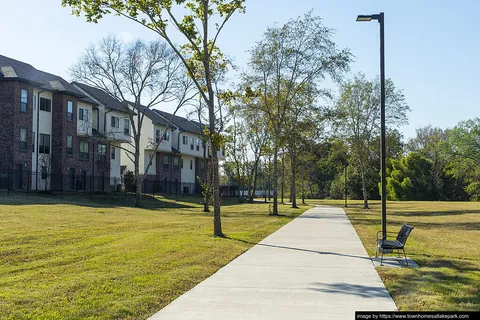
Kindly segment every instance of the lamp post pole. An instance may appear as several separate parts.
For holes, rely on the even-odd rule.
[[[381,92],[381,203],[382,237],[385,241],[387,232],[386,223],[387,225],[386,216],[386,139],[385,116],[385,60],[384,37],[384,13],[369,15],[360,15],[357,17],[357,21],[366,21],[377,20],[380,25],[380,70]]]
[[[386,225],[386,167],[386,137],[385,114],[385,58],[384,35],[384,13],[380,12],[378,21],[380,25],[380,70],[381,92],[381,204],[382,226],[382,239],[386,239],[387,230]]]

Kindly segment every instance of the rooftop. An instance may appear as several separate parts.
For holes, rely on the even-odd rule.
[[[82,100],[94,104],[94,102],[86,97],[76,88],[67,81],[59,76],[42,71],[35,68],[29,64],[4,56],[0,54],[0,81],[11,80],[22,80],[33,84],[45,90],[61,92],[67,93],[78,97]]]

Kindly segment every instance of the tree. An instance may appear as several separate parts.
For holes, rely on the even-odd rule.
[[[444,147],[450,131],[435,127],[427,126],[416,129],[416,136],[409,140],[406,146],[407,151],[412,152],[417,152],[431,161],[432,165],[430,175],[430,184],[429,188],[431,196],[436,200],[445,199],[447,196],[448,190],[444,190],[445,169],[449,162],[451,157],[445,151]]]
[[[333,30],[323,26],[320,17],[314,17],[310,11],[302,17],[292,20],[280,27],[272,27],[267,29],[261,41],[251,50],[250,69],[243,77],[244,82],[251,85],[252,91],[260,93],[262,98],[261,108],[263,113],[267,115],[272,135],[273,145],[273,192],[274,196],[273,215],[278,215],[278,156],[287,113],[307,86],[319,95],[323,92],[318,89],[318,83],[328,75],[337,80],[342,71],[346,71],[351,60],[351,54],[347,49],[338,50],[332,40]]]
[[[234,106],[230,108],[231,120],[231,124],[226,130],[228,135],[227,137],[228,145],[227,143],[228,157],[228,165],[231,166],[231,172],[234,173],[234,179],[238,185],[239,191],[238,197],[240,203],[242,199],[244,187],[248,182],[247,173],[248,160],[247,149],[246,130],[244,122],[240,114],[240,109]]]
[[[323,128],[323,124],[322,109],[316,106],[317,94],[310,85],[306,85],[302,91],[298,92],[296,99],[292,102],[291,106],[286,113],[284,127],[284,140],[289,152],[291,171],[291,180],[290,195],[292,208],[298,208],[296,200],[297,196],[296,186],[297,182],[296,176],[298,163],[297,164],[298,155],[305,146],[319,138],[319,134]]]
[[[360,73],[351,80],[344,83],[340,89],[340,96],[336,104],[336,117],[334,124],[337,134],[348,142],[352,159],[351,163],[355,162],[361,175],[364,204],[364,208],[368,208],[367,175],[371,169],[368,164],[373,155],[371,153],[373,140],[379,135],[380,129],[380,82],[378,78],[373,81],[366,80],[364,75]],[[386,125],[392,128],[408,123],[407,113],[410,109],[406,102],[403,92],[395,87],[391,79],[386,79],[385,86],[385,97]],[[376,154],[379,154],[379,150],[375,146]]]
[[[480,201],[480,118],[474,118],[474,119],[463,121],[457,124],[449,134],[446,146],[448,151],[453,157],[453,161],[451,164],[449,169],[453,176],[460,179],[464,179],[467,184],[465,190],[469,195],[471,200],[476,201]]]
[[[244,0],[160,0],[156,1],[144,0],[62,0],[62,4],[71,6],[74,14],[84,13],[88,22],[96,22],[106,14],[115,13],[142,25],[155,32],[166,41],[181,60],[185,66],[189,75],[193,80],[204,101],[208,105],[209,123],[209,136],[212,154],[213,193],[214,213],[214,236],[223,236],[221,225],[220,210],[219,167],[217,152],[223,143],[220,135],[215,131],[216,118],[215,113],[215,95],[212,74],[216,66],[223,65],[223,57],[220,51],[216,46],[219,35],[233,14],[237,11],[245,12]],[[170,24],[186,40],[184,45],[176,45],[172,39],[172,30],[168,28]],[[211,32],[213,23],[215,23],[215,30]]]
[[[115,36],[111,36],[104,39],[97,45],[90,46],[71,69],[72,77],[76,80],[88,84],[104,91],[122,103],[124,110],[129,117],[132,128],[132,141],[127,148],[122,148],[134,165],[135,187],[135,206],[141,206],[142,183],[149,169],[156,151],[164,138],[163,134],[151,142],[154,151],[150,156],[144,175],[140,175],[140,140],[145,113],[161,102],[176,101],[177,105],[174,114],[183,106],[193,99],[196,93],[191,90],[191,81],[187,78],[178,58],[165,42],[156,41],[145,43],[139,40],[127,44]],[[168,130],[171,120],[164,130]]]
[[[432,162],[427,158],[416,152],[412,152],[404,158],[390,161],[390,168],[387,169],[387,195],[390,200],[433,200],[430,188],[430,174],[432,166]]]

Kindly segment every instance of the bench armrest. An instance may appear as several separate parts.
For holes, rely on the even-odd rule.
[[[379,237],[380,234],[381,236],[382,231],[378,231],[376,236],[376,240],[385,240],[392,239],[396,239],[397,233],[392,232],[388,232],[386,233],[386,237],[387,238],[383,239],[383,237]]]

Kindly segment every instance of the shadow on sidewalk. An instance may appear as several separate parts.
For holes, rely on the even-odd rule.
[[[256,245],[260,246],[271,247],[275,248],[292,250],[320,254],[327,255],[331,255],[347,257],[362,259],[371,261],[372,260],[368,257],[359,256],[346,254],[337,253],[333,252],[321,251],[312,250],[299,248],[289,247],[276,245],[259,243]]]
[[[309,290],[320,292],[336,294],[347,294],[359,296],[366,298],[391,298],[389,294],[384,287],[374,287],[365,285],[361,285],[344,283],[336,283],[330,284],[318,282],[311,283],[315,287],[310,287]]]

